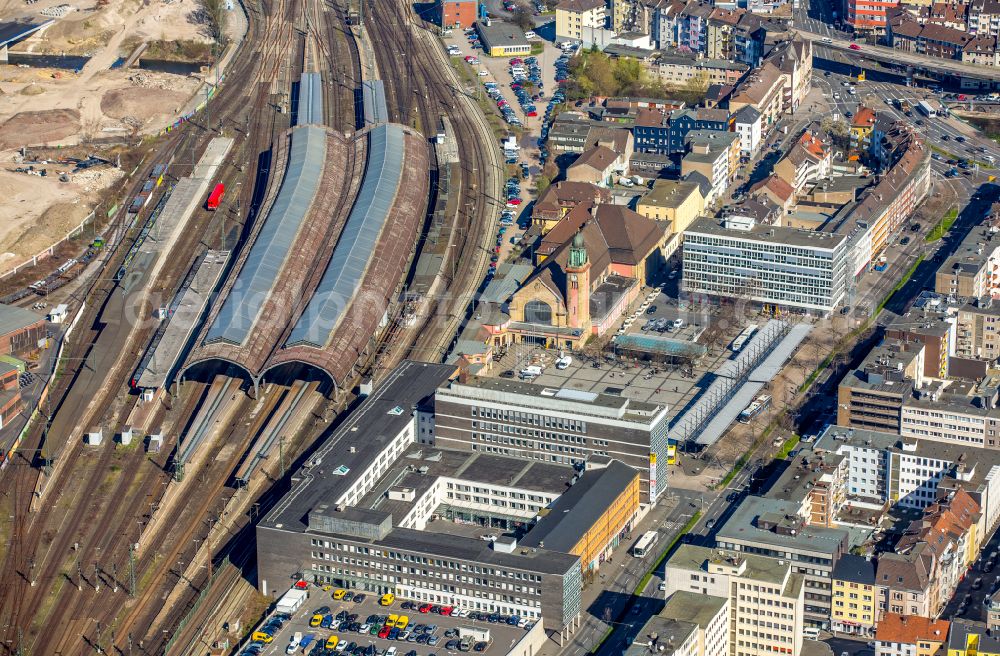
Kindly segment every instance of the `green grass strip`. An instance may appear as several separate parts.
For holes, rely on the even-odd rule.
[[[798,435],[793,434],[792,436],[783,443],[782,447],[776,455],[775,459],[786,459],[792,450],[796,447],[800,440]]]
[[[931,243],[940,239],[947,233],[957,220],[958,212],[958,208],[952,208],[947,211],[942,218],[928,233],[925,237],[925,242]]]
[[[676,545],[685,534],[689,533],[701,517],[701,511],[696,511],[671,541],[639,582],[633,592],[631,602],[625,605],[622,612],[617,618],[616,623],[620,623],[621,619],[629,612],[629,608],[634,604],[636,597],[641,596],[656,570],[666,559]],[[597,653],[601,647],[613,633],[615,629],[613,625],[607,629],[602,637],[592,649],[590,653]]]

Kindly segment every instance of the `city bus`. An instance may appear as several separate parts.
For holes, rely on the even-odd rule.
[[[917,105],[917,109],[927,117],[932,118],[937,116],[937,111],[935,107],[925,100],[921,100]]]
[[[737,420],[741,423],[749,423],[755,417],[769,408],[771,404],[771,397],[768,395],[758,395],[739,415]]]
[[[648,531],[641,536],[632,547],[632,554],[634,557],[641,558],[648,554],[657,541],[658,535],[656,531]]]

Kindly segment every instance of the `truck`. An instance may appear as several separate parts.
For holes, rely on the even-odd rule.
[[[303,589],[293,588],[284,594],[278,601],[276,605],[276,612],[292,615],[302,607],[308,597],[308,591]]]
[[[225,189],[224,184],[220,183],[214,187],[208,198],[206,205],[207,209],[213,211],[217,209],[224,195]]]

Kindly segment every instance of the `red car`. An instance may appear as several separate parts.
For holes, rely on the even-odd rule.
[[[861,47],[855,43],[851,43],[848,47],[852,50],[861,50]]]
[[[378,631],[378,637],[383,639],[387,638],[391,631],[391,627],[385,626]]]
[[[422,604],[418,609],[420,613],[427,613],[431,610],[431,605],[429,604]]]
[[[530,111],[525,115],[528,117],[537,117],[537,111]]]
[[[521,59],[519,58],[513,58],[509,60],[510,65],[519,65],[523,63]]]
[[[453,614],[454,608],[450,606],[444,606],[441,610],[441,615],[444,615],[449,616]]]
[[[516,206],[521,204],[522,203],[522,199],[518,198],[512,198],[508,200],[508,204],[511,204]]]

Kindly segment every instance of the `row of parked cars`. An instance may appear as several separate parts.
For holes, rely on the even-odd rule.
[[[549,152],[546,146],[548,135],[554,116],[555,107],[565,101],[565,94],[560,86],[552,95],[544,114],[539,141],[540,160],[543,167],[548,157]],[[569,61],[576,50],[576,46],[570,45],[563,48],[563,52],[555,62],[555,80],[559,85],[568,78]]]
[[[511,88],[521,105],[526,117],[537,117],[537,109],[534,103],[542,98],[541,92],[544,88],[544,84],[541,78],[541,69],[535,57],[530,56],[523,59],[516,57],[509,59],[509,71],[512,78]],[[527,89],[529,83],[540,92],[532,95]]]
[[[510,107],[499,88],[496,82],[486,81],[484,85],[487,95],[496,102],[497,107],[504,119],[510,125],[522,125],[521,121],[516,115],[512,107]]]

